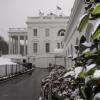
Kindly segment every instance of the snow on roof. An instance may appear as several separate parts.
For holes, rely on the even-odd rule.
[[[94,74],[93,75],[94,78],[100,78],[100,70],[95,70]]]
[[[16,63],[13,63],[11,60],[11,59],[0,57],[0,65],[16,65]]]

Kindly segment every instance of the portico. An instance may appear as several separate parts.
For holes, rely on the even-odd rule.
[[[24,28],[10,28],[9,31],[9,54],[16,54],[26,56],[27,54],[27,30]]]

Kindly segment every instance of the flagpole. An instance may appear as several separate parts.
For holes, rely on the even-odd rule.
[[[56,12],[58,16],[58,11],[60,11],[62,10],[62,8],[58,6],[56,6]],[[60,16],[60,12],[59,13]]]

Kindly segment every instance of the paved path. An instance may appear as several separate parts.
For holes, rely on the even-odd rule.
[[[0,84],[0,100],[38,100],[40,93],[40,83],[42,78],[44,78],[47,74],[48,76],[48,72],[47,69],[35,69],[32,74],[33,75],[29,75],[27,74],[19,77],[19,76],[15,79],[13,79],[7,82]]]

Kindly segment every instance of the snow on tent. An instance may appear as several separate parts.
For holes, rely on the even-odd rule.
[[[0,57],[0,65],[16,65],[16,63],[14,63],[10,60],[12,59],[4,58]]]

